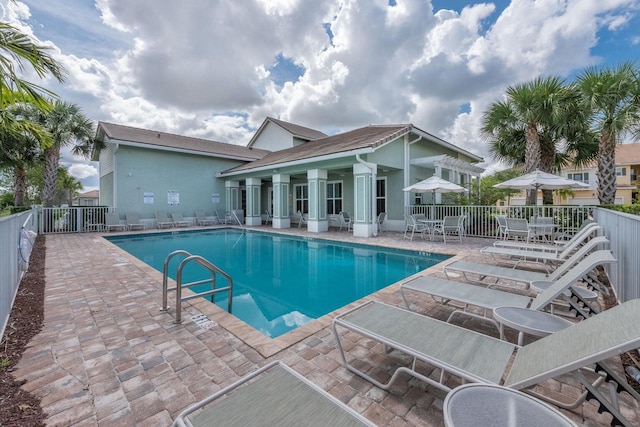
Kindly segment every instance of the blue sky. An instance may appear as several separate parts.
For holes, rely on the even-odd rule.
[[[50,80],[41,82],[65,100],[79,105],[88,118],[243,145],[268,115],[333,134],[373,123],[411,123],[485,158],[488,169],[494,167],[478,131],[482,113],[512,85],[544,75],[557,75],[570,79],[588,66],[609,66],[640,57],[640,0],[525,0],[478,2],[455,0],[245,0],[191,0],[187,3],[164,0],[68,0],[64,2],[1,0],[3,18],[51,48],[54,56],[68,71],[64,86]],[[98,187],[97,164],[64,154],[62,161],[89,191]]]

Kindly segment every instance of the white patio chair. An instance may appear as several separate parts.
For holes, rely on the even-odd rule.
[[[301,228],[302,225],[307,226],[307,221],[304,217],[304,216],[300,210],[298,210],[297,213],[298,224],[298,228]]]
[[[463,239],[464,229],[464,218],[466,218],[462,215],[460,216],[445,216],[443,221],[435,226],[432,231],[433,234],[442,234],[444,243],[447,244],[447,235],[457,235],[461,243]]]
[[[430,231],[426,224],[420,223],[416,220],[415,216],[410,214],[411,215],[404,215],[406,226],[405,224],[405,229],[404,238],[409,238],[407,239],[413,240],[414,234],[418,231],[424,239],[424,233]],[[409,231],[412,233],[408,236]]]
[[[273,222],[273,218],[269,210],[267,209],[265,210],[266,216],[265,225],[272,224]]]
[[[378,226],[378,231],[382,233],[383,229],[382,225],[386,218],[386,212],[381,212],[378,216],[376,220],[377,228]]]
[[[350,216],[348,212],[341,211],[339,214],[340,224],[340,229],[341,231],[343,227],[347,227],[347,231],[350,231],[352,226],[352,221]]]
[[[511,239],[512,238],[516,240],[523,240],[529,243],[530,237],[530,230],[526,219],[514,218],[506,218],[507,228],[507,238]]]
[[[497,240],[505,240],[507,237],[507,227],[506,216],[502,215],[496,215],[496,220],[498,224],[498,229]]]

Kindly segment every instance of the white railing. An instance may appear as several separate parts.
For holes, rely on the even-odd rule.
[[[598,208],[594,209],[594,219],[603,227],[605,236],[610,240],[612,253],[619,262],[612,264],[607,264],[605,267],[618,301],[623,302],[633,299],[640,298],[640,264],[639,260],[640,248],[640,216],[627,214],[607,209]]]
[[[557,234],[572,234],[591,214],[593,207],[587,206],[569,206],[565,205],[551,206],[482,206],[460,205],[413,205],[408,208],[408,214],[423,214],[428,218],[441,219],[447,216],[455,216],[462,215],[466,216],[465,227],[466,235],[473,237],[480,237],[495,238],[498,234],[497,216],[502,215],[510,217],[523,218],[529,220],[534,214],[536,210],[539,217],[554,217],[554,223],[558,225]]]
[[[32,210],[0,218],[0,332],[0,338],[4,335],[5,329],[19,285],[21,279],[26,269],[28,257],[32,248],[33,240],[26,237],[23,230],[28,230],[33,236],[37,228],[36,217],[36,211]],[[21,240],[21,235],[25,237]]]
[[[84,206],[83,207],[48,208],[42,207],[39,212],[39,231],[44,234],[71,233],[93,231],[99,231],[102,229],[100,225],[105,225],[105,214],[111,210],[107,207]]]

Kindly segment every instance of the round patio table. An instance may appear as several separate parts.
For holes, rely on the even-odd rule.
[[[509,388],[491,384],[472,383],[460,386],[451,391],[445,398],[443,408],[445,426],[450,427],[481,427],[485,426],[498,427],[533,427],[570,426],[577,427],[577,425],[556,409],[529,395]]]
[[[574,323],[555,315],[537,310],[518,307],[497,307],[493,309],[493,317],[499,323],[499,327],[501,339],[504,339],[504,335],[503,326],[507,326],[519,331],[518,341],[518,345],[522,346],[524,332],[539,337],[543,337],[571,326]]]

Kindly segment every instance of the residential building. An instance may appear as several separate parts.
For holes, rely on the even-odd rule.
[[[74,206],[99,206],[99,190],[93,190],[87,192],[78,194],[73,201]]]
[[[387,212],[386,227],[401,230],[404,226],[404,214],[415,196],[402,191],[404,187],[434,175],[469,188],[473,179],[478,180],[484,169],[477,166],[484,159],[409,124],[391,125],[372,125],[329,136],[317,130],[268,117],[245,147],[241,146],[202,140],[106,123],[99,123],[98,136],[106,142],[106,148],[99,154],[101,203],[116,207],[119,212],[133,210],[148,218],[157,210],[178,211],[191,216],[196,209],[220,213],[241,209],[247,225],[260,225],[268,210],[272,215],[272,227],[288,228],[299,210],[306,218],[309,231],[326,232],[341,211],[349,212],[353,220],[353,233],[357,236],[368,237],[376,234],[375,219],[379,212]],[[431,204],[430,195],[424,195],[423,202]]]

